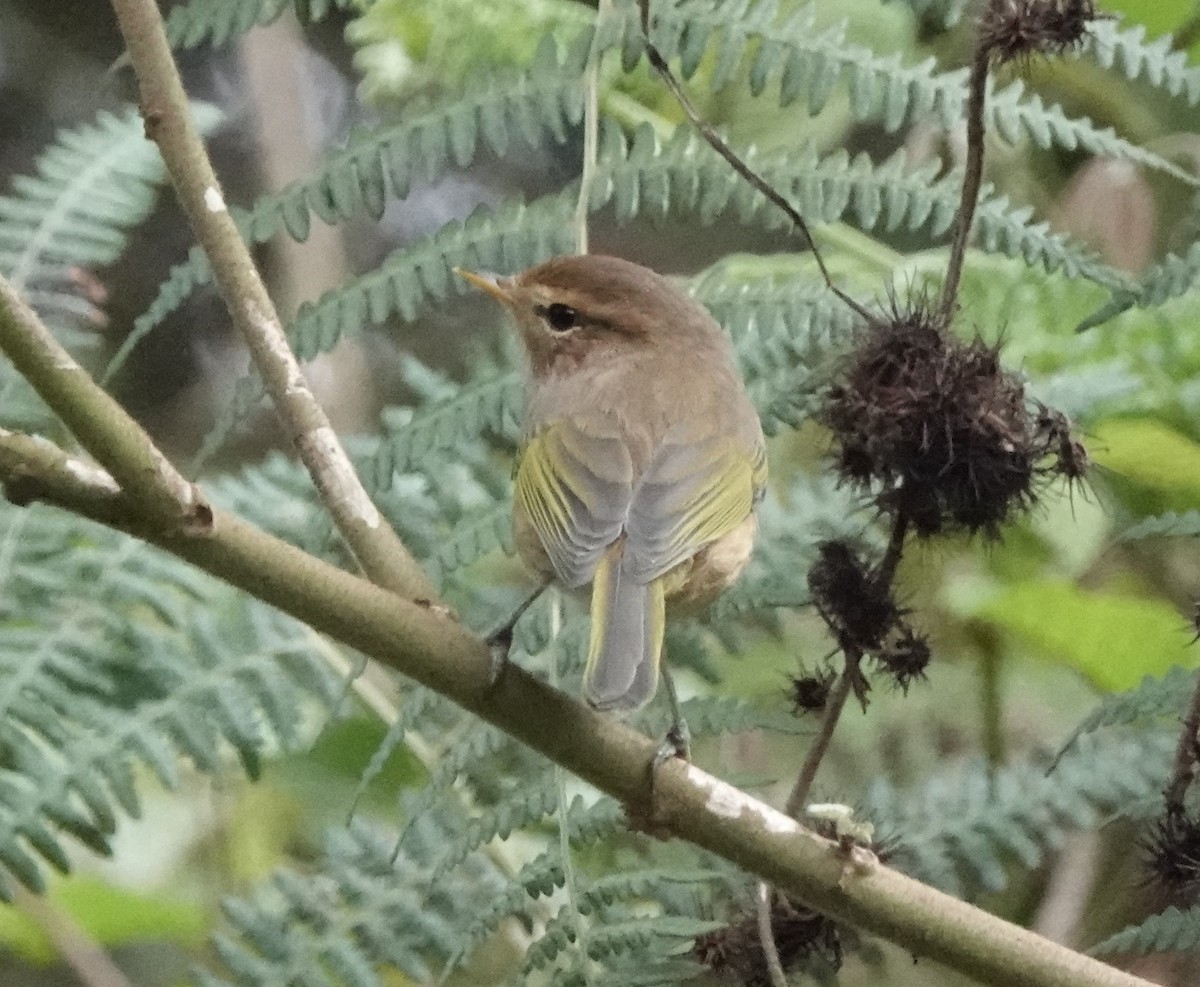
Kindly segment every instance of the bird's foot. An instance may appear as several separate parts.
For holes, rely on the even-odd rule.
[[[690,732],[685,721],[678,719],[670,728],[656,751],[653,761],[652,768],[656,770],[672,758],[678,758],[690,763]]]
[[[488,681],[488,687],[493,688],[499,681],[509,663],[511,650],[514,638],[514,626],[512,622],[508,622],[488,636],[485,640],[489,650],[490,662]]]

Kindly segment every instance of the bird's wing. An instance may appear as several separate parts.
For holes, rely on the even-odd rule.
[[[702,547],[730,532],[746,519],[763,493],[766,481],[766,459],[761,440],[752,446],[725,432],[697,436],[695,426],[685,422],[669,430],[635,491],[625,526],[627,535],[623,568],[637,583],[649,582],[691,557]]]
[[[547,425],[528,440],[520,455],[515,478],[515,495],[541,541],[560,580],[568,587],[578,587],[591,580],[604,549],[620,536],[629,511],[633,493],[633,466],[628,448],[614,427],[602,421],[585,420],[578,422],[559,420]]]

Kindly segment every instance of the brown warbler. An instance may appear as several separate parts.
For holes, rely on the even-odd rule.
[[[757,526],[755,511],[768,475],[760,421],[744,390],[727,337],[705,309],[656,272],[618,258],[591,255],[558,257],[511,277],[458,272],[504,305],[517,321],[528,354],[529,376],[523,440],[515,471],[514,528],[518,553],[536,572],[573,590],[591,584],[591,635],[583,686],[587,702],[600,710],[633,709],[647,703],[657,689],[666,613],[701,609],[729,586],[749,561]]]

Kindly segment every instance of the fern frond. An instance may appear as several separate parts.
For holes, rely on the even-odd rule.
[[[491,900],[468,928],[447,963],[447,971],[468,960],[477,948],[509,917],[523,915],[538,898],[548,897],[565,884],[565,875],[557,842],[553,843],[522,867]],[[587,806],[577,797],[568,808],[566,825],[570,847],[577,850],[611,835],[624,825],[625,817],[619,806],[612,799],[601,799]]]
[[[1162,790],[1168,777],[1174,738],[1164,733],[1147,733],[1135,739],[1089,736],[1064,757],[1051,775],[1032,763],[993,771],[978,763],[931,778],[910,795],[902,795],[883,782],[874,786],[866,799],[866,815],[896,835],[900,842],[899,865],[914,876],[962,896],[967,885],[999,890],[1007,883],[1007,866],[1014,860],[1029,868],[1039,865],[1049,847],[1057,846],[1067,832],[1093,824],[1105,813],[1129,813]]]
[[[404,806],[408,822],[396,844],[402,851],[405,846],[405,837],[413,830],[413,824],[424,817],[448,794],[455,783],[467,769],[493,756],[512,741],[502,731],[479,720],[471,720],[466,724],[463,735],[441,754],[433,768],[427,782]],[[506,824],[497,822],[499,835],[506,837],[512,828],[518,828],[524,823],[517,823],[506,831],[501,828]],[[473,846],[459,855],[464,859],[469,850],[477,848]],[[453,867],[460,861],[457,857],[449,866]],[[488,842],[490,836],[478,845]]]
[[[71,278],[74,268],[96,268],[113,262],[125,247],[127,232],[146,217],[166,176],[157,147],[145,137],[140,115],[132,106],[117,114],[101,113],[93,123],[57,133],[54,143],[37,158],[34,175],[15,177],[10,195],[0,198],[0,270],[20,292],[28,293],[44,318],[79,314],[80,295]],[[212,129],[221,115],[215,107],[195,103],[192,114],[201,130]]]
[[[915,66],[905,66],[898,55],[883,56],[846,40],[846,21],[824,30],[815,29],[815,9],[810,5],[780,19],[774,0],[696,0],[659,11],[655,39],[668,57],[678,55],[685,78],[693,74],[710,48],[715,65],[708,85],[717,92],[729,82],[745,52],[758,42],[748,71],[751,91],[759,94],[778,71],[780,75],[780,104],[786,106],[804,94],[811,114],[819,113],[842,80],[847,82],[851,109],[858,119],[881,119],[886,130],[893,131],[912,118],[931,119],[946,130],[963,117],[966,100],[966,69],[940,73],[933,58]],[[1190,185],[1200,186],[1200,178],[1166,159],[1118,136],[1112,128],[1099,128],[1089,119],[1071,117],[1058,105],[1047,106],[1037,93],[1028,96],[1020,80],[1000,89],[990,88],[984,111],[986,126],[1013,142],[1028,137],[1040,148],[1085,149],[1092,153],[1129,161],[1163,172]]]
[[[777,609],[795,609],[807,606],[811,603],[811,597],[806,587],[798,587],[794,579],[769,577],[762,579],[742,579],[716,601],[710,608],[708,616],[711,621],[719,623],[738,619],[753,613]]]
[[[1200,279],[1200,244],[1192,244],[1184,254],[1170,254],[1146,270],[1129,286],[1115,288],[1110,301],[1077,325],[1077,333],[1099,326],[1134,307],[1145,308],[1157,307],[1169,300],[1183,295],[1192,290]]]
[[[476,950],[510,917],[521,917],[528,911],[530,904],[540,898],[549,896],[564,885],[565,875],[557,851],[548,850],[527,863],[500,893],[493,896],[480,913],[474,917],[472,923],[448,959],[443,977],[450,971],[469,960]]]
[[[629,954],[636,956],[640,965],[655,965],[651,958],[676,955],[686,950],[697,936],[721,927],[723,923],[681,916],[657,916],[649,917],[642,915],[606,923],[588,931],[586,946],[588,960],[605,963]],[[530,983],[534,975],[552,966],[560,955],[575,945],[575,933],[570,915],[559,913],[547,923],[541,935],[527,951],[522,967],[510,982],[516,987]],[[561,984],[574,982],[563,971],[554,970],[554,982]],[[585,962],[581,956],[577,962]]]
[[[433,451],[452,447],[488,431],[512,432],[518,427],[524,404],[523,388],[519,375],[508,373],[468,384],[451,398],[416,412],[409,422],[392,430],[382,441],[375,459],[374,480],[377,489],[387,489],[391,484],[394,474],[411,472]]]
[[[679,57],[683,76],[690,79],[709,52],[716,67],[708,82],[714,92],[728,85],[747,50],[754,52],[747,75],[752,94],[761,94],[776,75],[780,75],[779,104],[784,107],[806,94],[809,114],[819,114],[844,78],[849,84],[851,108],[857,118],[881,117],[888,132],[899,128],[912,112],[933,116],[947,126],[960,116],[965,69],[941,77],[935,73],[936,63],[932,58],[917,66],[904,66],[899,56],[882,56],[846,40],[847,21],[819,29],[815,5],[807,4],[781,19],[777,3],[772,0],[738,0],[732,4],[716,0],[697,0],[656,11],[654,41],[666,57]]]
[[[781,734],[799,734],[809,731],[809,726],[801,722],[780,705],[766,706],[727,696],[694,697],[680,704],[680,711],[690,730],[697,737],[744,732],[752,730],[766,730]]]
[[[228,981],[205,973],[206,983],[282,987],[299,983],[316,984],[380,985],[377,968],[388,964],[416,982],[427,982],[434,976],[426,957],[444,955],[455,938],[455,926],[487,902],[495,886],[495,875],[483,870],[469,875],[470,880],[446,882],[433,893],[423,896],[411,884],[412,875],[396,869],[385,841],[358,827],[330,834],[319,875],[306,877],[284,870],[247,900],[227,900],[222,907],[232,932],[219,934],[214,941],[218,954],[235,979]]]
[[[794,370],[798,364],[814,366],[848,341],[857,322],[854,313],[821,282],[814,280],[791,280],[781,283],[773,279],[747,281],[725,280],[714,281],[705,276],[694,293],[726,330],[734,342],[744,374],[749,381],[789,369]]]
[[[1088,119],[1071,117],[1057,104],[1046,105],[1040,96],[1034,93],[1025,98],[1025,84],[1019,80],[1002,89],[990,93],[985,111],[986,122],[1002,136],[1014,142],[1028,136],[1038,148],[1047,149],[1057,147],[1070,151],[1082,149],[1094,155],[1128,161],[1161,172],[1189,185],[1200,186],[1200,177],[1168,160],[1118,136],[1112,127],[1099,128]]]
[[[510,205],[497,212],[480,212],[386,258],[379,267],[330,292],[299,312],[292,332],[296,351],[305,360],[327,350],[346,334],[377,324],[394,313],[411,321],[421,306],[448,294],[454,265],[513,271],[570,248],[571,231],[563,220],[575,203],[576,191],[569,189],[525,205]],[[736,211],[741,221],[777,229],[786,220],[706,146],[686,133],[661,146],[649,129],[643,129],[628,147],[616,132],[609,130],[590,200],[594,211],[611,204],[620,223],[641,215],[664,215],[672,209],[691,212],[707,225],[727,211]],[[943,232],[952,220],[959,196],[957,175],[936,180],[930,167],[910,171],[902,154],[877,167],[863,154],[851,160],[843,151],[820,158],[812,151],[780,156],[746,155],[748,162],[793,200],[810,221],[833,221],[849,213],[866,229],[929,229],[935,234]],[[1003,198],[990,198],[979,209],[978,223],[986,248],[1020,256],[1071,276],[1084,276],[1108,285],[1125,284],[1124,278],[1041,223],[1030,223],[1031,210],[1013,210]]]
[[[516,796],[488,809],[468,821],[464,831],[447,843],[441,856],[431,872],[431,882],[435,883],[464,862],[471,854],[496,838],[506,838],[515,831],[535,824],[549,817],[557,807],[557,790],[551,773],[547,768],[541,777],[525,778]]]
[[[948,28],[957,24],[966,10],[973,5],[974,0],[901,0],[904,4],[912,9],[919,16]],[[882,0],[886,4],[896,0]]]
[[[1192,537],[1200,535],[1200,511],[1191,510],[1183,513],[1170,512],[1143,519],[1120,533],[1119,538],[1123,541],[1137,540],[1154,537]]]
[[[1136,724],[1163,718],[1175,723],[1180,720],[1194,691],[1197,671],[1176,666],[1160,678],[1146,676],[1137,687],[1122,693],[1106,696],[1075,729],[1064,742],[1055,759],[1056,765],[1081,737],[1106,727]]]
[[[364,768],[351,798],[348,818],[352,821],[360,801],[372,783],[383,771],[387,762],[404,741],[407,734],[440,702],[444,702],[440,695],[428,689],[416,687],[404,697],[398,713],[388,726],[384,737]]]
[[[131,540],[39,508],[27,508],[0,616],[0,743],[9,753],[0,780],[0,855],[18,879],[32,887],[41,887],[40,867],[30,850],[56,868],[67,869],[60,835],[65,832],[102,854],[121,814],[136,816],[141,809],[134,773],[145,766],[168,788],[178,783],[177,761],[183,755],[205,771],[222,768],[232,750],[253,773],[260,753],[273,747],[296,749],[311,732],[300,712],[315,699],[328,708],[340,694],[340,683],[316,655],[306,630],[268,609],[235,596],[231,590],[174,559]],[[58,561],[53,570],[37,563],[50,553]]]
[[[183,49],[193,48],[205,44],[220,46],[255,27],[271,23],[286,11],[294,9],[298,18],[305,22],[319,21],[335,10],[356,11],[363,6],[364,0],[188,0],[172,8],[165,18],[168,38],[173,47]]]
[[[234,213],[240,229],[251,243],[267,242],[283,229],[294,239],[306,240],[314,216],[330,224],[363,215],[379,218],[389,197],[400,199],[408,195],[415,181],[429,181],[451,168],[471,165],[483,144],[500,154],[518,139],[537,144],[548,138],[562,144],[582,111],[581,75],[588,50],[586,36],[560,55],[552,39],[544,39],[527,70],[519,72],[505,71],[483,76],[468,85],[466,92],[408,117],[402,124],[356,134],[345,147],[324,157],[312,175],[257,200],[249,213]],[[119,369],[133,348],[201,287],[211,282],[211,272],[201,249],[193,247],[186,260],[173,268],[148,309],[135,320],[133,330],[111,362],[109,377]]]
[[[1187,53],[1175,48],[1173,39],[1168,33],[1148,42],[1145,28],[1142,24],[1123,29],[1116,20],[1098,19],[1089,23],[1080,52],[1090,54],[1102,68],[1116,70],[1132,81],[1144,81],[1174,96],[1184,98],[1191,106],[1200,101],[1200,70],[1191,65]]]
[[[449,574],[471,563],[491,551],[498,548],[509,554],[515,552],[512,529],[512,509],[510,501],[503,501],[492,507],[479,512],[455,525],[447,538],[439,540],[437,550],[426,561],[430,577],[436,584],[440,584]]]
[[[1124,929],[1091,948],[1088,952],[1094,955],[1107,955],[1118,953],[1141,955],[1169,952],[1190,952],[1200,947],[1200,906],[1182,909],[1171,906],[1160,913]]]

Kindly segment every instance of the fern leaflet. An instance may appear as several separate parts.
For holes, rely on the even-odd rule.
[[[1200,947],[1200,905],[1184,910],[1172,906],[1140,923],[1126,928],[1093,947],[1089,952],[1095,955],[1107,955],[1115,953],[1125,953],[1143,955],[1151,953],[1192,951]]]

